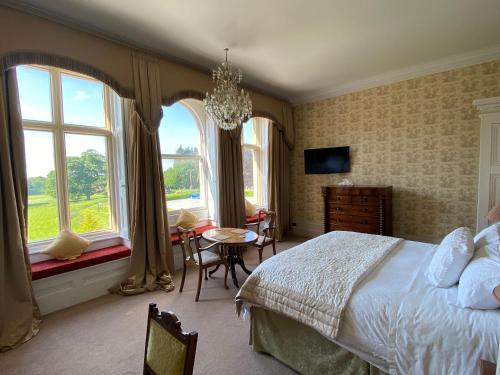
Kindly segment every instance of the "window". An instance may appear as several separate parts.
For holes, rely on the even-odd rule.
[[[243,170],[245,194],[246,199],[253,203],[263,207],[267,207],[267,181],[268,161],[267,150],[268,120],[263,118],[252,118],[243,124],[242,139],[243,165]]]
[[[160,144],[162,155],[162,162],[168,211],[176,211],[182,209],[190,209],[206,206],[202,186],[202,176],[200,172],[203,159],[200,150],[200,129],[199,122],[185,104],[180,102],[168,107],[163,107],[163,117],[159,129]]]
[[[56,68],[36,66],[20,66],[16,68],[18,81],[20,103],[23,122],[28,183],[28,239],[30,243],[52,239],[63,229],[68,229],[81,234],[104,234],[117,229],[115,225],[114,182],[113,173],[113,127],[112,123],[114,96],[113,91],[102,83],[86,76]]]

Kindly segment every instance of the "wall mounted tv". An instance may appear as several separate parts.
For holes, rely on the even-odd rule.
[[[337,147],[313,149],[304,149],[305,170],[305,174],[318,174],[341,173],[345,173],[350,171],[350,149],[348,145],[343,147]]]

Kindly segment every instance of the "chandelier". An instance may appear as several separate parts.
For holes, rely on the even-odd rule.
[[[236,69],[228,62],[227,58],[228,48],[225,48],[226,57],[225,61],[213,71],[212,77],[216,84],[212,94],[206,93],[206,97],[204,101],[205,110],[211,119],[221,128],[225,130],[232,130],[243,123],[243,121],[250,117],[252,113],[252,103],[248,94],[242,89],[240,90],[238,86],[242,79],[242,73],[240,69]]]

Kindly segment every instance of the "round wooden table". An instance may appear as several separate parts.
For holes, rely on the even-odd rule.
[[[241,255],[241,247],[253,244],[258,240],[258,236],[255,232],[248,230],[244,233],[236,233],[233,231],[241,231],[241,229],[235,228],[221,228],[217,229],[212,229],[204,232],[201,237],[210,242],[220,242],[221,244],[229,266],[231,270],[231,275],[235,286],[239,289],[238,281],[236,275],[235,265],[238,264],[246,274],[251,274],[251,271],[247,269]],[[214,270],[209,272],[211,276],[217,269],[218,267]],[[226,237],[228,238],[222,238],[222,236]]]

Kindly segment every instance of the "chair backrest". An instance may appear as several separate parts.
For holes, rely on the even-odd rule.
[[[144,361],[144,374],[159,375],[192,375],[197,344],[198,332],[193,332],[187,333],[182,331],[180,322],[174,314],[170,312],[159,312],[156,304],[152,303],[149,308]]]
[[[196,234],[194,230],[190,229],[185,229],[181,227],[177,227],[177,230],[179,238],[179,244],[180,244],[184,259],[185,260],[189,258],[193,261],[195,260],[191,245],[191,240],[192,238],[196,238]]]
[[[261,210],[259,212],[259,220],[262,216],[263,218],[261,222],[259,222],[258,231],[259,229],[259,225],[260,227],[264,233],[264,235],[273,239],[275,238],[276,215],[277,214],[273,211],[269,211]]]

